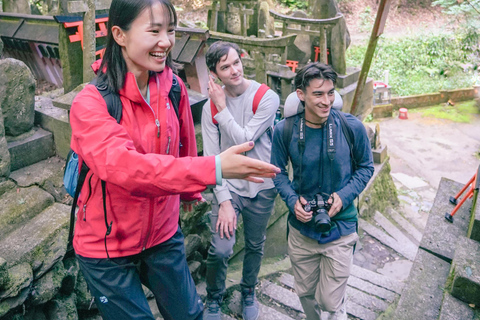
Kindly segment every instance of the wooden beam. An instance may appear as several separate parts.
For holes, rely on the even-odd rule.
[[[376,18],[372,31],[362,67],[357,84],[357,86],[353,100],[350,112],[353,116],[354,115],[362,95],[375,51],[378,40],[380,35],[382,34],[384,25],[387,17],[390,4],[391,0],[381,0],[378,10]]]

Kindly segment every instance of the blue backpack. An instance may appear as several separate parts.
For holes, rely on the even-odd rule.
[[[78,156],[71,148],[67,156],[63,180],[65,188],[69,194],[73,197],[73,201],[71,209],[70,223],[67,250],[72,250],[73,235],[75,220],[75,211],[79,195],[85,181],[86,176],[90,169],[83,161],[79,173],[79,167]],[[101,78],[96,77],[89,83],[94,85],[101,94],[106,103],[109,114],[120,124],[122,116],[122,105],[119,94],[111,89]],[[181,96],[181,88],[175,74],[173,73],[172,86],[169,92],[169,96],[178,119],[179,117],[179,107]],[[105,237],[109,235],[111,231],[112,222],[108,223],[106,208],[106,182],[102,180],[101,183],[102,187],[103,205],[105,221],[107,231]]]

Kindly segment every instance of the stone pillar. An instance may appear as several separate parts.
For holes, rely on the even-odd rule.
[[[10,175],[10,154],[8,150],[7,143],[5,136],[4,123],[1,106],[0,104],[0,182],[1,182]]]
[[[88,0],[86,1],[88,8],[84,15],[83,26],[84,37],[83,46],[84,44],[83,53],[83,82],[89,82],[93,79],[95,75],[92,69],[91,70],[91,65],[95,62],[96,56],[95,57],[96,43],[95,30],[96,26],[95,21],[95,15],[96,11],[95,6],[95,0]]]
[[[34,122],[35,79],[27,65],[21,61],[10,58],[0,60],[0,74],[3,74],[0,78],[0,103],[4,120],[5,131],[6,135],[12,136],[16,136],[29,131],[33,128]]]

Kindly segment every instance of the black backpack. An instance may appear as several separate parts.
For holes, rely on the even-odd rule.
[[[120,123],[122,116],[122,105],[119,94],[114,91],[103,81],[100,78],[96,77],[89,83],[96,86],[97,89],[101,94],[106,103],[109,114],[119,123]],[[90,169],[88,167],[83,161],[82,163],[81,169],[78,175],[78,180],[73,197],[73,201],[71,209],[69,232],[67,248],[67,252],[73,251],[73,239],[75,219],[75,211],[79,195],[85,181],[86,176]],[[181,88],[178,81],[177,76],[173,73],[172,86],[169,92],[169,98],[173,105],[177,118],[179,118],[179,106],[181,98]],[[106,182],[101,179],[103,204],[105,223],[107,229],[105,237],[105,248],[106,246],[106,238],[111,232],[112,222],[108,223],[106,207]],[[69,163],[73,157],[78,157],[73,150],[70,149],[66,161],[65,173],[67,169]]]

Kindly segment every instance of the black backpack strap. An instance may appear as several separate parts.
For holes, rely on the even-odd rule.
[[[179,106],[181,98],[181,88],[178,80],[176,75],[174,74],[173,73],[172,86],[169,92],[169,98],[172,103],[174,109],[178,119],[179,117]]]
[[[334,114],[338,115],[342,128],[343,133],[346,139],[349,146],[351,159],[352,163],[352,169],[354,172],[357,168],[357,164],[356,161],[354,157],[353,148],[354,139],[354,135],[352,130],[348,123],[346,118],[343,112],[332,109],[332,112],[334,112]]]
[[[288,153],[288,147],[292,138],[293,130],[293,125],[295,120],[295,116],[292,116],[285,118],[285,121],[283,133],[283,141],[285,148],[287,151]]]
[[[75,219],[75,211],[80,192],[82,188],[85,181],[86,176],[89,170],[88,166],[83,161],[80,171],[76,189],[71,208],[69,232],[67,246],[67,252],[73,251],[73,239]],[[72,156],[73,150],[70,150],[67,157],[67,161]]]
[[[96,86],[97,90],[100,92],[106,103],[109,114],[119,123],[120,123],[122,116],[122,105],[119,94],[111,89],[106,82],[100,77],[96,77],[89,83]]]

